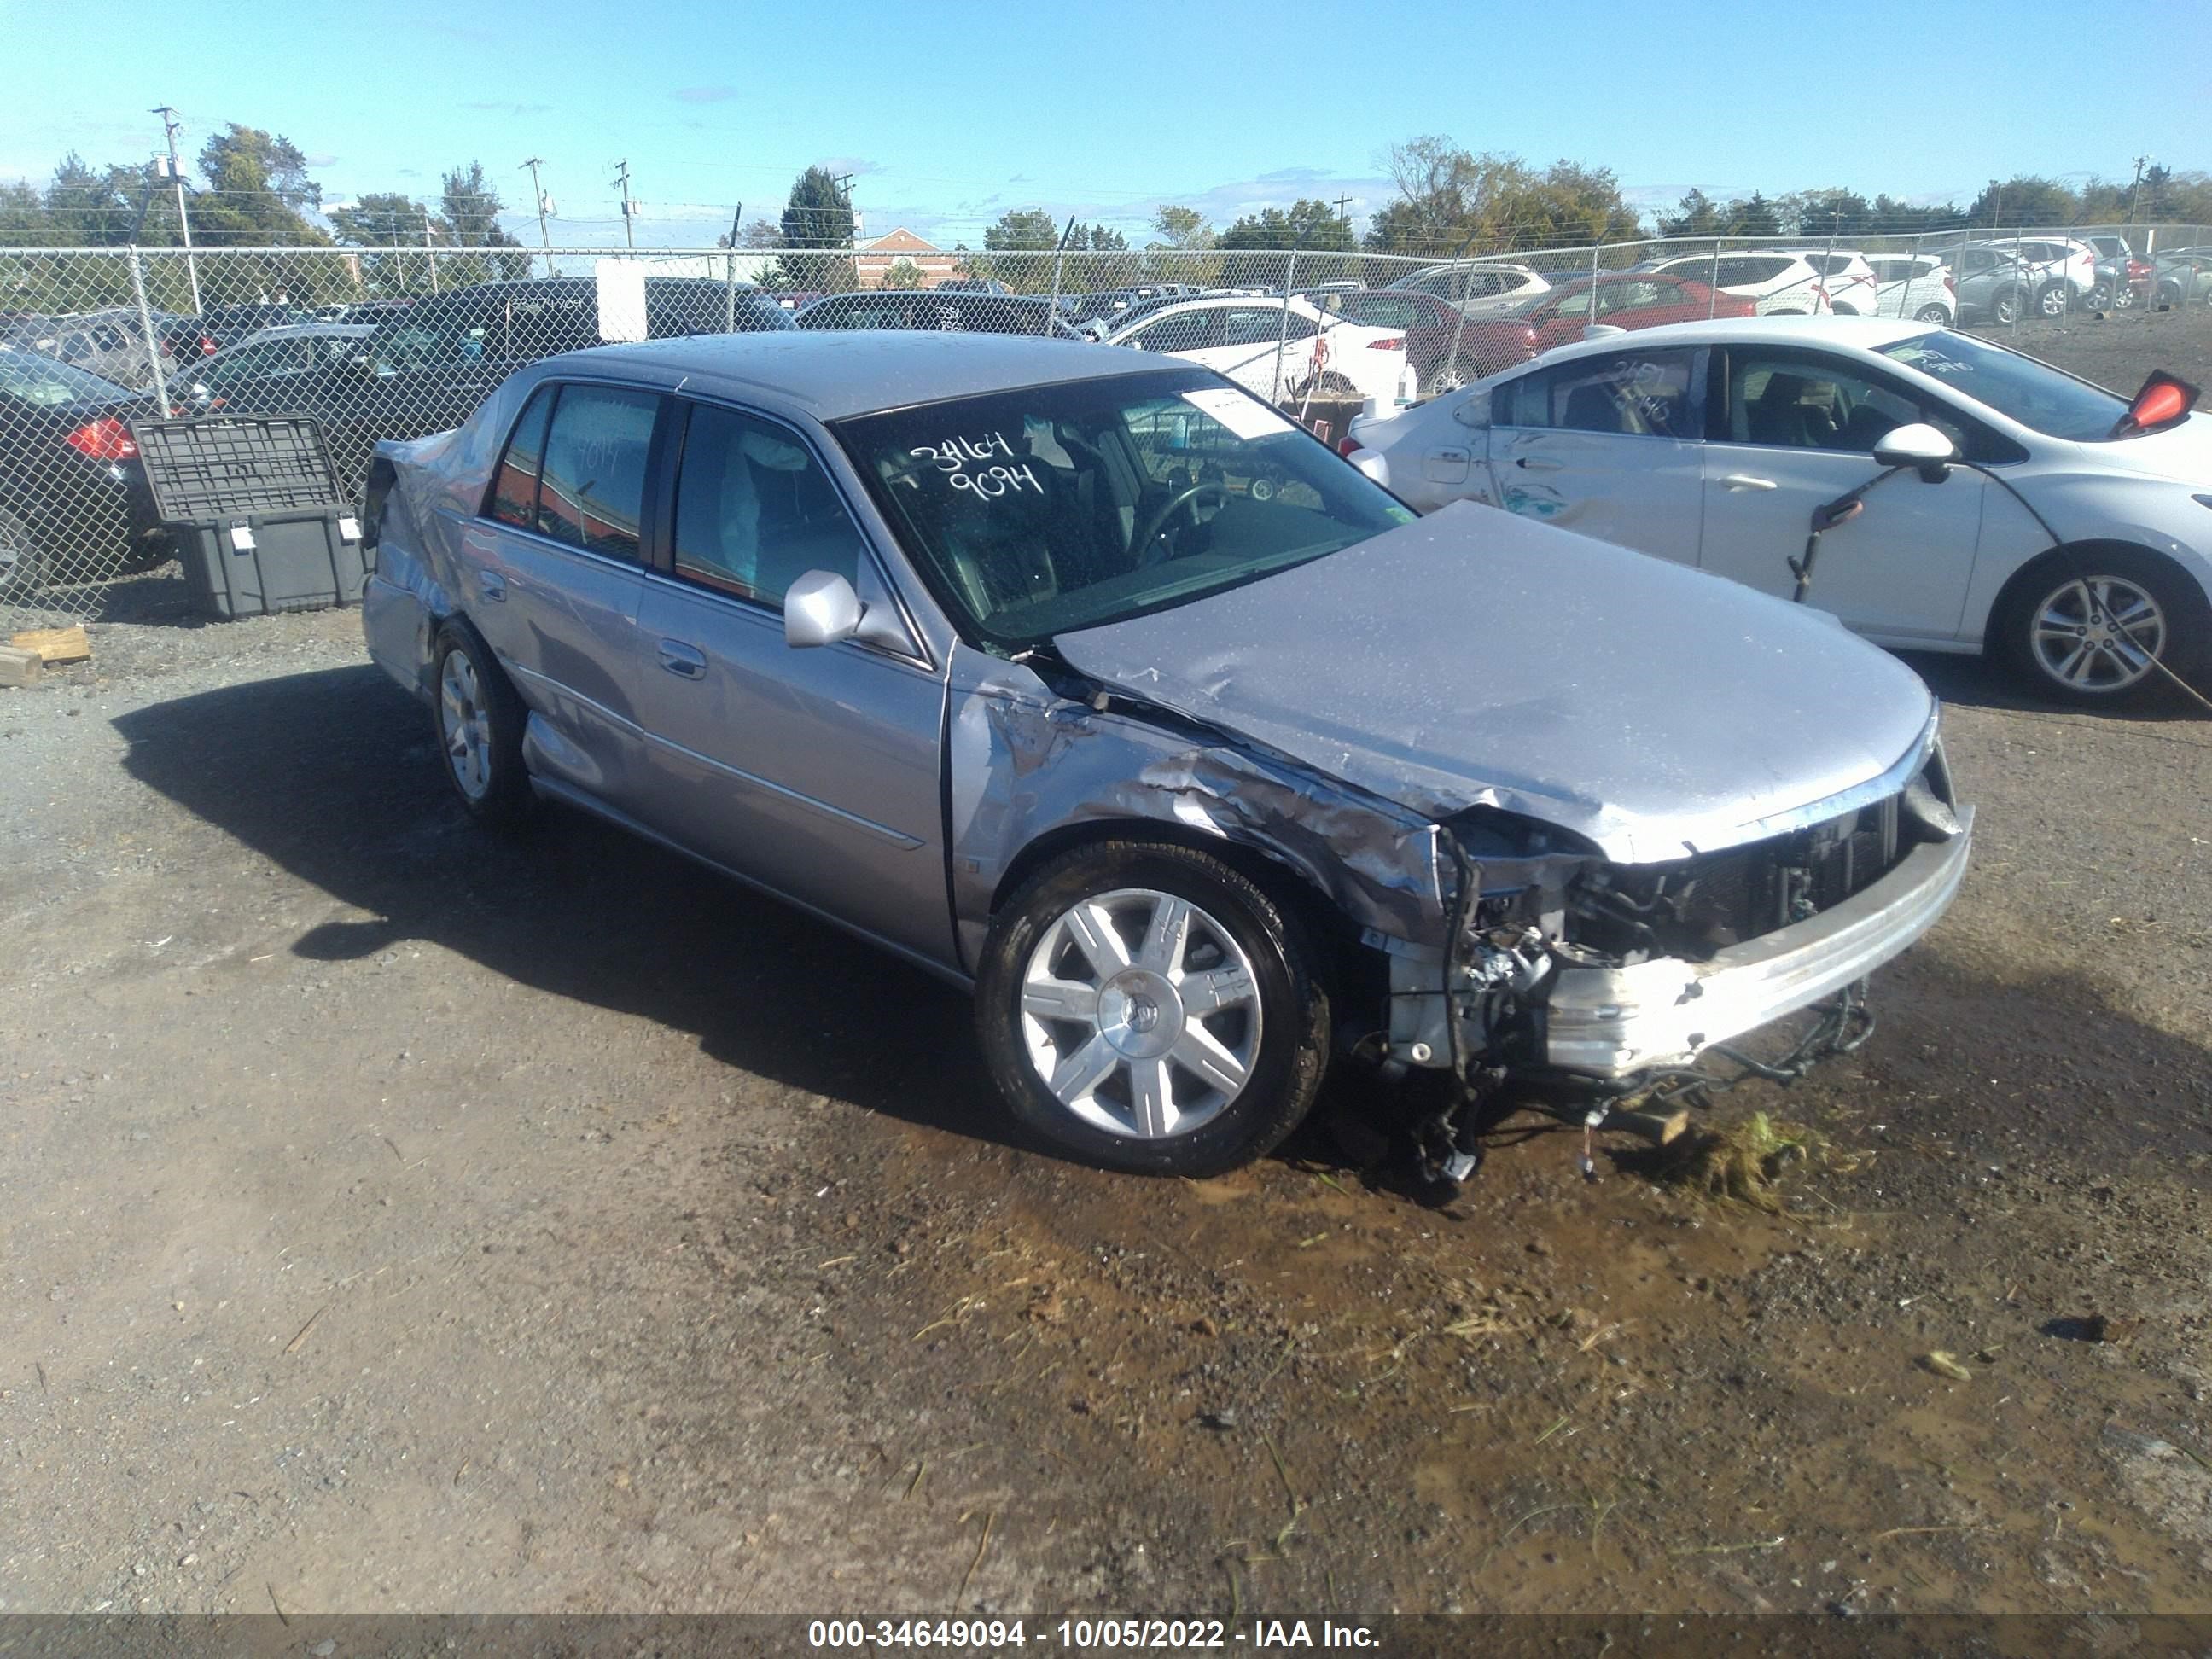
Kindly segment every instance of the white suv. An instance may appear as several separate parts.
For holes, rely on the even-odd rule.
[[[1996,238],[1970,244],[1961,250],[1961,258],[1971,263],[1978,251],[1985,251],[1999,260],[2016,260],[2035,281],[2035,309],[2045,317],[2062,316],[2069,307],[2085,303],[2095,287],[2097,252],[2085,242],[2068,237],[2035,236],[2018,238]]]
[[[1802,254],[1782,251],[1739,251],[1679,256],[1657,262],[1648,268],[1715,286],[1723,293],[1753,300],[1757,315],[1828,314],[1832,310],[1824,276]]]
[[[1820,248],[1792,250],[1821,276],[1822,286],[1832,310],[1838,315],[1873,315],[1877,313],[1877,280],[1868,258],[1857,251]]]
[[[1932,254],[1895,255],[1868,255],[1868,263],[1877,282],[1875,315],[1950,325],[1955,319],[1958,309],[1954,279],[1942,256]]]
[[[1459,306],[1463,314],[1473,316],[1499,311],[1549,291],[1552,284],[1532,268],[1512,262],[1472,261],[1432,266],[1407,275],[1386,284],[1389,289],[1418,291]]]

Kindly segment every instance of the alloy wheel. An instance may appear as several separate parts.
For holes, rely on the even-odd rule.
[[[447,760],[457,785],[470,801],[481,801],[489,791],[492,769],[490,715],[483,701],[475,666],[464,650],[453,649],[447,652],[440,676],[440,727],[445,740]]]
[[[1062,913],[1041,935],[1025,965],[1020,992],[1021,1032],[1034,1073],[1060,1104],[1086,1125],[1121,1139],[1157,1139],[1190,1133],[1215,1119],[1242,1094],[1257,1063],[1261,1036],[1261,1005],[1253,962],[1228,927],[1204,908],[1172,893],[1131,887],[1089,896]]]
[[[2154,671],[2154,659],[2165,650],[2168,630],[2164,610],[2148,591],[2125,578],[2094,574],[2086,580],[2070,580],[2052,592],[2033,610],[2029,641],[2039,669],[2051,679],[2080,692],[2110,693],[2129,690]]]

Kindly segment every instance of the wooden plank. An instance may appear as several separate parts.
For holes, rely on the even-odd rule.
[[[28,630],[13,635],[11,644],[17,648],[34,652],[46,665],[68,664],[90,659],[92,651],[87,631],[82,625],[61,629]]]
[[[43,663],[34,652],[8,647],[0,648],[0,687],[26,687],[37,684],[43,672]]]
[[[1615,1110],[1609,1113],[1601,1127],[1635,1133],[1658,1146],[1667,1146],[1680,1136],[1688,1127],[1689,1112],[1687,1108],[1677,1108],[1665,1114],[1644,1110]]]

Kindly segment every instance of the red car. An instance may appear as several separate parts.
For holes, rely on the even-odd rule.
[[[1437,396],[1474,380],[1487,372],[1464,337],[1454,356],[1455,336],[1471,337],[1474,325],[1462,325],[1459,311],[1449,301],[1428,293],[1410,289],[1321,290],[1308,290],[1301,297],[1355,324],[1402,331],[1409,363],[1415,372],[1419,395]]]
[[[1583,331],[1593,323],[1626,329],[1710,319],[1750,317],[1757,308],[1751,299],[1718,291],[1692,279],[1664,271],[1605,272],[1559,284],[1504,313],[1468,320],[1462,337],[1459,356],[1474,360],[1481,374],[1493,374],[1529,360],[1554,347],[1583,338]]]

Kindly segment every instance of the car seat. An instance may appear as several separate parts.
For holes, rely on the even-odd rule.
[[[1748,442],[1793,447],[1832,447],[1836,434],[1835,422],[1826,411],[1804,402],[1812,384],[1802,375],[1778,372],[1771,374],[1759,394],[1747,410]]]
[[[1613,388],[1601,384],[1588,383],[1574,387],[1566,400],[1559,425],[1565,429],[1607,434],[1627,434],[1635,430],[1629,412]]]

